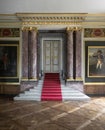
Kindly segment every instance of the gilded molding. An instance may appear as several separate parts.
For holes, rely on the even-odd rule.
[[[39,79],[35,78],[31,78],[33,79],[29,79],[28,81],[37,81]]]
[[[70,78],[66,79],[66,81],[74,81],[74,79],[73,78]]]
[[[20,85],[20,83],[18,82],[10,82],[12,83],[8,82],[0,82],[0,85]]]
[[[77,14],[73,13],[75,14],[66,13],[68,14],[58,13],[53,13],[55,14],[49,13],[45,13],[39,14],[41,13],[34,14],[28,13],[30,14],[25,13],[21,14],[23,13],[18,13],[16,14],[18,18],[22,21],[23,26],[30,25],[67,25],[65,24],[69,25],[67,24],[72,25],[78,25],[76,24],[80,25],[85,19],[86,15],[85,13],[81,14],[83,13],[79,14],[79,13]]]
[[[74,80],[78,81],[82,81],[84,80],[80,77],[76,77],[76,79]]]
[[[97,82],[99,83],[94,82],[90,82],[86,83],[85,81],[84,85],[105,85],[105,82],[99,82],[101,83]]]
[[[105,27],[105,15],[104,13],[98,14],[79,13],[17,13],[13,14],[0,14],[0,24],[1,26],[5,26],[9,25],[12,26],[16,26],[20,27],[21,25],[26,26],[27,26],[27,24],[32,26],[39,25],[69,25],[73,26],[78,25],[82,23],[82,26],[92,25],[95,26],[95,25],[102,26],[104,25]]]
[[[80,77],[76,77],[76,79],[70,78],[66,79],[66,81],[82,81],[84,80]]]
[[[22,78],[21,81],[28,81],[28,78]]]

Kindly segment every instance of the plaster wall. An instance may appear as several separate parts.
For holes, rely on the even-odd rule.
[[[29,0],[31,1],[27,0],[0,0],[0,14],[12,14],[17,12],[21,12],[36,13],[43,13],[41,12],[46,13],[105,13],[105,0],[98,0],[100,1],[92,0],[65,0],[67,1],[63,0]]]

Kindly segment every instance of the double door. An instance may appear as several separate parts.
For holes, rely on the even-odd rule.
[[[52,73],[59,72],[60,68],[60,40],[44,40],[44,44],[43,45],[44,49],[42,50],[44,50],[43,52],[43,56],[44,60],[43,58],[44,64],[44,72],[51,72]]]

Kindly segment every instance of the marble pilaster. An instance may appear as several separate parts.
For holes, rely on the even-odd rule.
[[[28,31],[27,30],[23,30],[22,33],[22,79],[27,80],[28,78]]]
[[[73,77],[73,31],[71,30],[67,30],[67,80],[70,81],[74,80]]]
[[[29,50],[29,62],[30,60],[29,65],[30,67],[29,72],[30,70],[29,75],[29,79],[33,80],[37,80],[37,31],[35,30],[31,30],[30,33],[30,37]]]
[[[37,79],[37,35],[36,28],[26,27],[27,28],[23,28],[22,35],[22,77],[21,82],[20,91],[24,91],[30,88],[31,88],[35,87]]]
[[[81,81],[82,79],[82,41],[81,32],[82,34],[81,30],[77,30],[76,33],[76,49],[75,53],[76,51],[76,56],[75,61],[76,59],[75,64],[76,62],[76,66],[75,71],[76,69],[75,74],[75,78],[77,81]]]

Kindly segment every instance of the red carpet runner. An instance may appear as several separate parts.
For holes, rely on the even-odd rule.
[[[57,73],[46,73],[45,75],[42,91],[41,100],[44,101],[61,101],[62,100],[61,87],[60,83],[59,74]]]

